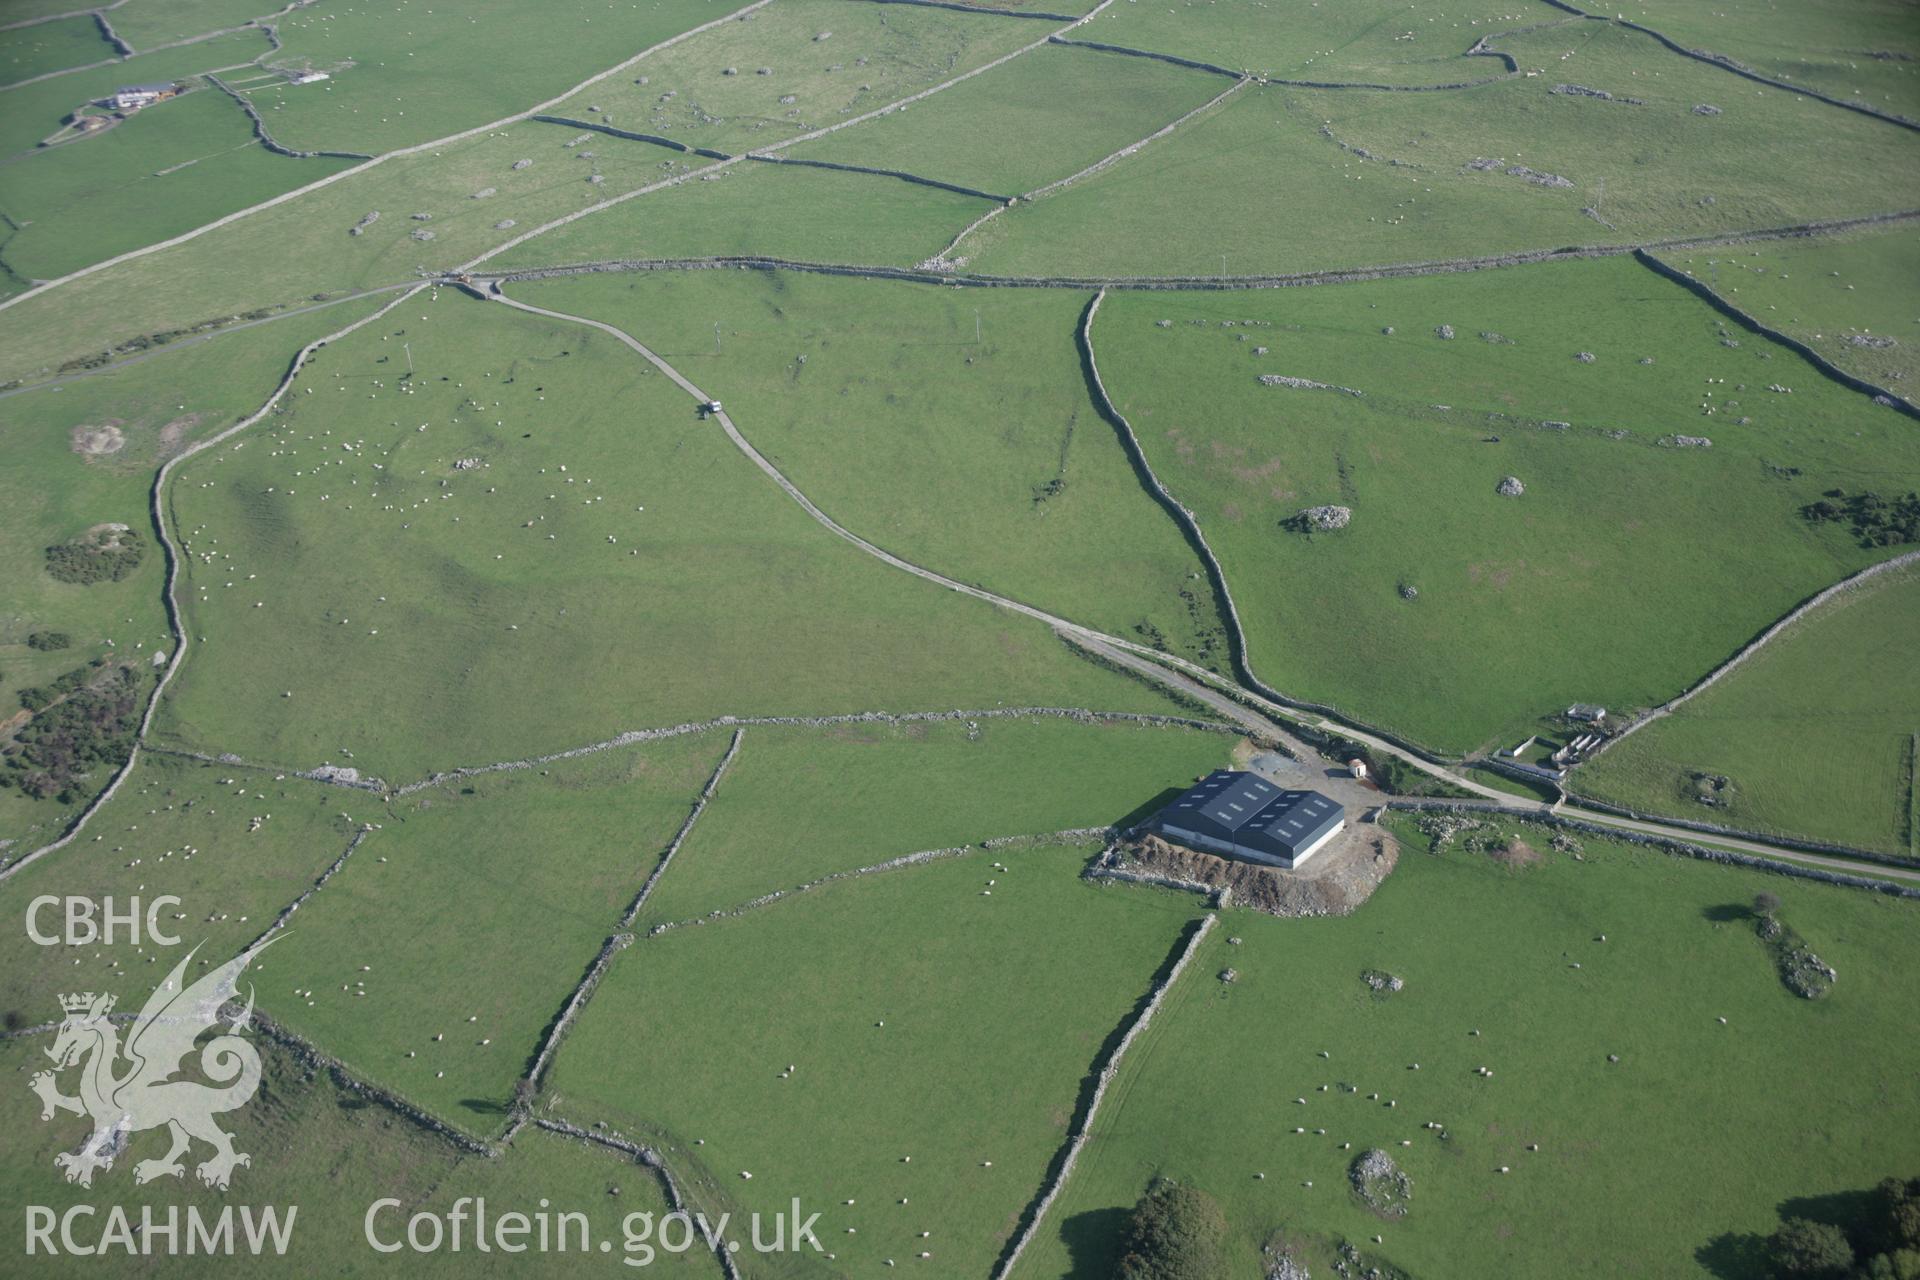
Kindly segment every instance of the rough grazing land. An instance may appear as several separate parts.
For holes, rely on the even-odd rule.
[[[7,1204],[301,1205],[285,1275],[580,1275],[578,1253],[373,1253],[362,1220],[378,1196],[433,1213],[583,1211],[612,1268],[640,1214],[817,1211],[824,1255],[698,1249],[651,1265],[709,1278],[1109,1277],[1128,1209],[1161,1174],[1208,1193],[1227,1218],[1218,1277],[1752,1275],[1782,1213],[1842,1211],[1878,1180],[1916,1167],[1914,903],[1866,853],[1794,854],[1786,836],[1915,857],[1920,705],[1912,686],[1920,459],[1913,391],[1920,46],[1899,0],[1642,0],[1610,12],[1563,0],[1401,7],[1378,0],[382,0],[108,0],[96,11],[22,0],[0,15],[0,772],[0,1123]],[[153,898],[205,970],[266,939],[248,982],[264,1085],[228,1125],[251,1158],[227,1194],[133,1175],[163,1140],[147,1133],[87,1190],[58,1177],[81,1120],[41,1121],[30,1090],[67,991],[111,992],[124,1020],[182,951],[151,938],[41,947],[24,936],[28,901]],[[1128,859],[1123,835],[1206,770],[1260,753],[1275,777],[1334,778],[1358,741],[1374,775],[1317,784],[1386,811],[1296,878],[1169,849]],[[1572,703],[1604,703],[1615,725],[1700,688],[1580,769],[1551,829],[1477,779],[1480,752],[1566,741]],[[185,92],[104,127],[99,98],[150,80]],[[1700,819],[1747,832],[1720,854],[1671,844]],[[225,1260],[146,1256],[138,1271],[218,1279]],[[1610,841],[1578,794],[1644,814]],[[1839,581],[1886,569],[1782,624]]]
[[[1800,623],[1723,681],[1582,769],[1576,785],[1598,797],[1650,812],[1853,845],[1913,857],[1913,742],[1920,725],[1920,692],[1909,643],[1920,624],[1920,576],[1909,570],[1837,599]]]
[[[1810,526],[1798,509],[1835,485],[1905,493],[1920,477],[1911,421],[1825,379],[1793,353],[1728,327],[1698,300],[1625,259],[1499,273],[1255,294],[1115,294],[1093,329],[1104,377],[1163,482],[1196,512],[1236,592],[1254,666],[1266,681],[1449,750],[1488,747],[1578,700],[1624,709],[1661,703],[1805,596],[1891,549],[1864,549],[1835,526]],[[1332,532],[1296,533],[1287,524],[1300,510],[1330,503],[1351,509],[1350,523]],[[1262,385],[1266,370],[1356,387],[1359,398]],[[1508,475],[1521,479],[1525,495],[1508,499],[1497,488]],[[1312,606],[1328,582],[1338,607]],[[1557,305],[1569,290],[1584,299],[1578,310]]]
[[[1226,658],[1222,634],[1196,558],[1175,524],[1145,500],[1119,440],[1094,407],[1071,337],[1088,300],[1070,291],[946,293],[900,284],[754,272],[697,280],[674,276],[590,277],[512,287],[532,303],[614,322],[674,357],[703,381],[725,386],[750,438],[836,520],[895,551],[957,577],[1218,667]],[[723,321],[715,350],[714,320]]]
[[[1546,856],[1522,870],[1456,847],[1437,857],[1410,824],[1399,868],[1353,920],[1270,921],[1248,912],[1229,912],[1193,965],[1207,980],[1178,986],[1142,1050],[1132,1055],[1065,1199],[1020,1275],[1051,1276],[1101,1270],[1112,1255],[1110,1223],[1157,1173],[1192,1181],[1220,1197],[1238,1241],[1236,1276],[1256,1276],[1255,1249],[1274,1228],[1331,1233],[1362,1244],[1384,1233],[1387,1258],[1419,1275],[1463,1265],[1601,1276],[1644,1267],[1684,1274],[1742,1246],[1739,1233],[1772,1231],[1775,1205],[1813,1179],[1850,1186],[1911,1155],[1908,1139],[1866,1119],[1906,1112],[1912,1100],[1886,1101],[1857,1044],[1894,1045],[1911,991],[1914,905],[1588,841],[1581,858],[1548,850],[1548,831],[1525,827],[1515,833]],[[1762,888],[1781,894],[1784,912],[1835,968],[1867,979],[1814,1005],[1783,988],[1744,905]],[[1346,1167],[1368,1146],[1386,1149],[1411,1177],[1416,1191],[1406,1218],[1387,1224],[1349,1193]],[[1565,1210],[1582,1188],[1630,1171],[1661,1198],[1625,1241],[1602,1218]],[[1192,1083],[1258,1073],[1268,1082],[1264,1105],[1228,1108]],[[1768,1133],[1736,1149],[1714,1138],[1752,1113],[1776,1117]],[[1403,991],[1378,994],[1362,978],[1371,969],[1402,977]],[[1780,1087],[1794,1090],[1801,1106],[1790,1117],[1765,1101]],[[1239,971],[1231,985],[1211,977],[1226,966]],[[1857,1134],[1846,1146],[1825,1140],[1838,1130]]]
[[[796,714],[1046,703],[1164,711],[1154,691],[1076,660],[1050,633],[852,555],[761,478],[663,379],[602,336],[443,292],[437,302],[417,302],[326,352],[303,372],[286,411],[264,430],[192,460],[175,491],[174,519],[186,539],[185,612],[219,660],[185,667],[162,719],[169,739],[309,767],[347,747],[366,770],[391,779],[563,749],[634,729],[726,714]],[[445,672],[448,681],[411,679],[422,670]],[[409,352],[420,377],[404,380]]]
[[[850,1275],[882,1276],[888,1256],[905,1263],[927,1249],[959,1275],[985,1275],[1062,1141],[1087,1070],[1177,943],[1196,905],[1183,895],[1094,887],[1077,878],[1090,850],[1054,847],[1008,853],[999,872],[986,852],[841,884],[732,920],[669,932],[624,951],[558,1059],[552,1084],[575,1123],[598,1121],[674,1148],[700,1204],[769,1212],[795,1195],[826,1207],[821,1236]]]
[[[831,730],[754,730],[715,801],[640,918],[641,926],[691,919],[838,871],[854,869],[911,852],[973,843],[992,838],[1119,824],[1153,796],[1225,762],[1236,738],[1232,735],[1118,722],[1098,723],[1038,719],[885,727],[852,726]],[[1055,783],[1061,771],[1077,778],[1064,795]],[[864,815],[857,829],[847,827],[848,813]]]

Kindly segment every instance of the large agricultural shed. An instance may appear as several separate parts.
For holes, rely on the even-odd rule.
[[[1161,810],[1151,823],[1152,829],[1175,841],[1202,851],[1233,856],[1290,869],[1295,868],[1333,839],[1345,826],[1344,807],[1316,791],[1282,788],[1248,771],[1216,770]]]

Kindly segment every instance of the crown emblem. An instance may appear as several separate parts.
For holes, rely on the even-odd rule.
[[[97,998],[100,1002],[99,1013],[103,1015],[111,1010],[116,998],[110,995],[97,997],[95,993],[90,992],[61,995],[59,999],[63,1011],[69,1014],[85,1013],[93,1009]]]

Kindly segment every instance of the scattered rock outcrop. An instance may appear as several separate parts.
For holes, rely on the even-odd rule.
[[[1509,475],[1500,480],[1495,490],[1499,495],[1507,497],[1520,497],[1526,492],[1523,483],[1516,477]]]
[[[1562,176],[1532,169],[1528,166],[1509,166],[1504,172],[1509,176],[1520,177],[1536,185],[1559,189],[1572,189],[1575,185],[1572,181]]]
[[[1404,1218],[1408,1211],[1412,1192],[1412,1180],[1385,1151],[1375,1148],[1362,1153],[1350,1166],[1349,1177],[1358,1198],[1377,1214],[1390,1219]]]
[[[1304,532],[1326,532],[1345,528],[1350,522],[1353,514],[1350,507],[1329,504],[1303,509],[1284,523],[1288,528]]]
[[[1361,974],[1362,981],[1375,993],[1386,995],[1396,993],[1404,988],[1404,981],[1398,976],[1382,970],[1366,969]]]
[[[1327,390],[1358,397],[1364,394],[1357,389],[1279,374],[1260,374],[1257,378],[1262,385],[1285,387],[1297,389]],[[1266,349],[1260,348],[1257,353],[1264,354]]]

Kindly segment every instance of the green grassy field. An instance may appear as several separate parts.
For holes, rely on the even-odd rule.
[[[603,334],[454,295],[419,300],[325,352],[305,369],[284,416],[180,469],[170,500],[190,560],[183,587],[188,625],[207,642],[181,669],[158,720],[166,738],[277,762],[311,764],[350,748],[363,767],[398,783],[446,767],[526,757],[612,737],[624,730],[732,714],[816,714],[1067,702],[1113,709],[1166,708],[1155,692],[1075,658],[1046,629],[879,564],[815,524],[638,357]]]
[[[1914,318],[1907,282],[1920,267],[1920,231],[1905,227],[1816,241],[1775,243],[1730,250],[1662,254],[1668,263],[1695,276],[1762,322],[1807,344],[1840,368],[1912,399],[1918,393],[1912,383],[1920,377],[1920,323]]]
[[[1538,0],[1414,7],[1377,0],[1118,0],[1052,44],[1096,0],[903,3],[587,0],[128,0],[105,17],[142,55],[21,85],[107,47],[86,15],[0,34],[0,771],[66,801],[1,787],[0,1091],[1,1274],[472,1276],[636,1271],[621,1219],[667,1212],[664,1184],[639,1159],[527,1125],[488,1155],[461,1146],[540,1118],[656,1149],[693,1209],[730,1214],[746,1280],[991,1275],[1037,1201],[1118,1040],[1211,908],[1197,896],[1083,879],[1103,841],[1059,833],[1137,822],[1194,779],[1254,750],[1238,732],[1007,712],[1030,707],[1212,718],[1193,701],[1087,656],[1041,623],[890,565],[861,547],[1221,673],[1233,655],[1181,505],[1219,556],[1260,682],[1450,756],[1555,740],[1572,702],[1604,703],[1616,722],[1675,696],[1808,596],[1901,550],[1804,512],[1826,494],[1920,490],[1915,423],[1751,333],[1632,255],[1454,272],[1447,260],[1745,232],[1920,208],[1915,131],[1752,80]],[[1764,1278],[1760,1241],[1788,1212],[1842,1212],[1881,1177],[1920,1173],[1915,902],[1509,823],[1437,848],[1402,814],[1398,868],[1351,917],[1280,919],[1228,908],[1107,1089],[1090,1140],[1012,1279],[1110,1280],[1125,1212],[1158,1174],[1216,1196],[1230,1225],[1224,1280],[1268,1275],[1275,1238],[1296,1241],[1314,1275]],[[1920,572],[1903,571],[1825,609],[1698,699],[1575,775],[1597,800],[1920,857]],[[265,1094],[226,1121],[253,1159],[228,1193],[132,1179],[152,1132],[87,1190],[57,1180],[82,1121],[42,1122],[29,1086],[66,992],[109,991],[131,1011],[192,945],[205,972],[299,905],[246,978],[262,1013],[337,1067],[266,1038]],[[1667,261],[1859,376],[1912,395],[1917,237],[1907,225],[1660,252]],[[1910,0],[1638,0],[1615,13],[1774,74],[1920,118]],[[300,1205],[296,1245],[281,1259],[25,1257],[22,1206]],[[388,1195],[387,1239],[416,1211],[586,1212],[590,1255],[370,1249],[365,1212]],[[181,943],[36,945],[24,928],[34,898],[170,896]],[[241,107],[209,85],[71,143],[61,121],[122,85],[220,73],[283,145],[376,157],[296,161],[260,146]],[[179,564],[176,636],[150,511],[156,467],[259,409],[303,346],[393,303],[377,321],[319,351],[261,423],[175,466],[158,498]],[[1235,86],[1183,57],[1266,77],[1091,177],[978,224],[992,197],[741,153],[887,170],[1007,196],[1043,188],[1154,134]],[[18,867],[73,820],[157,679],[156,649],[178,662],[127,782],[67,847]],[[56,582],[46,551],[117,523],[144,535],[144,560],[119,582]],[[1840,976],[1822,1000],[1793,995],[1751,912],[1758,891]],[[1405,1220],[1376,1218],[1348,1190],[1348,1163],[1377,1144],[1415,1181]],[[499,273],[626,260],[652,266],[503,283],[504,298],[629,331],[672,375],[596,327],[481,300]],[[755,1254],[744,1215],[799,1207],[827,1253]],[[1102,278],[1335,272],[1343,283],[1234,291]],[[925,282],[672,261],[751,254],[831,267],[929,265]],[[33,721],[49,687],[98,659],[137,676]],[[610,940],[607,968],[531,1093],[532,1058]],[[1138,439],[1102,416],[1077,335],[1088,314],[1100,376]],[[739,751],[670,865],[659,861],[736,739]],[[1454,790],[1376,754],[1383,786]],[[806,497],[797,502],[733,443],[735,430]],[[356,1079],[426,1109],[424,1122],[354,1091]],[[949,90],[797,143],[994,62]],[[364,789],[296,777],[326,764],[360,770]],[[1352,522],[1310,533],[1300,514],[1326,504]],[[648,1266],[714,1275],[699,1250]],[[0,24],[60,9],[16,0]],[[896,724],[862,714],[974,714]]]
[[[0,1012],[26,1026],[59,1019],[56,991],[123,989],[122,1005],[136,998],[128,986],[156,983],[189,948],[200,947],[197,961],[217,965],[244,949],[340,855],[363,825],[386,820],[376,796],[297,779],[278,780],[273,773],[148,754],[79,840],[28,865],[3,891],[17,927],[0,936]],[[121,932],[110,946],[40,946],[25,931],[26,904],[40,895],[110,897],[122,913],[135,897],[144,905],[165,894],[181,900],[159,916],[162,928],[180,938],[178,951],[146,942],[137,952]],[[285,1003],[280,976],[286,970],[281,943],[254,965],[264,1005]],[[62,933],[62,907],[43,909],[38,922],[42,933]],[[376,831],[360,847],[371,859],[386,852]]]
[[[1762,0],[1712,0],[1653,0],[1620,8],[1588,7],[1591,11],[1617,13],[1660,31],[1685,46],[1731,56],[1761,72],[1910,118],[1920,117],[1920,76],[1914,64],[1920,48],[1910,9],[1896,0],[1818,0],[1814,3],[1782,6]]]
[[[369,168],[267,211],[254,214],[180,245],[102,271],[0,313],[1,375],[20,376],[106,344],[163,329],[313,295],[409,281],[423,271],[449,269],[555,218],[578,212],[619,192],[637,189],[677,169],[676,153],[639,143],[607,148],[568,148],[578,131],[534,123]],[[236,259],[256,264],[257,270],[237,274],[220,268]]]
[[[25,154],[0,169],[0,215],[21,228],[0,244],[0,254],[16,274],[49,280],[127,251],[170,238],[225,215],[347,167],[350,162],[329,158],[293,159],[269,152],[255,141],[250,122],[229,98],[209,88],[143,111],[97,138]]]
[[[635,72],[592,87],[554,109],[555,114],[598,121],[730,153],[768,147],[797,134],[832,125],[934,85],[1009,52],[1045,34],[1046,26],[988,15],[903,5],[850,5],[838,0],[780,0],[740,21],[728,23],[647,59]]]
[[[732,769],[641,914],[639,925],[682,921],[739,905],[762,894],[918,851],[978,843],[985,839],[1115,824],[1229,760],[1235,736],[1195,730],[1037,718],[906,725],[846,725],[823,730],[750,728]]]
[[[12,552],[0,561],[0,617],[8,646],[0,662],[0,675],[10,686],[28,682],[37,667],[12,664],[64,661],[113,639],[122,646],[170,644],[161,603],[163,557],[153,538],[147,505],[152,474],[161,461],[197,439],[255,412],[283,377],[298,348],[374,309],[377,301],[346,303],[232,332],[118,368],[6,398],[0,440],[15,465],[0,476],[0,532]],[[81,585],[58,582],[46,572],[45,547],[75,538],[98,523],[123,522],[142,534],[147,548],[137,571],[121,581]],[[27,632],[46,629],[69,631],[83,647],[49,659],[14,650]],[[112,427],[121,445],[111,453],[88,453],[76,448],[75,432]]]
[[[924,102],[797,147],[790,154],[799,157],[897,169],[1002,195],[1019,194],[1075,172],[1160,129],[1229,87],[1221,78],[1164,63],[1048,45]]]
[[[1412,1274],[1744,1276],[1754,1274],[1738,1236],[1772,1231],[1778,1202],[1863,1187],[1916,1159],[1914,1095],[1889,1083],[1910,1068],[1916,905],[1587,840],[1583,863],[1547,850],[1546,831],[1518,831],[1546,860],[1520,871],[1458,848],[1437,858],[1407,827],[1396,872],[1354,919],[1280,921],[1236,911],[1222,922],[1127,1059],[1075,1174],[1019,1276],[1107,1276],[1119,1222],[1156,1173],[1193,1183],[1220,1199],[1231,1227],[1232,1278],[1261,1276],[1258,1249],[1271,1232],[1342,1237]],[[1760,889],[1779,894],[1785,919],[1843,976],[1827,999],[1813,1004],[1784,989],[1745,906]],[[1383,1222],[1347,1189],[1346,1166],[1369,1145],[1384,1148],[1414,1179],[1406,1219]],[[1402,976],[1405,990],[1381,999],[1361,982],[1366,967]],[[1257,1081],[1258,1100],[1224,1101],[1222,1081]],[[1227,965],[1240,975],[1230,987],[1213,979]],[[1316,1275],[1332,1259],[1318,1249],[1309,1261]]]
[[[0,539],[10,551],[0,562],[0,721],[18,710],[17,690],[46,683],[95,657],[118,654],[138,658],[173,647],[161,600],[165,559],[153,536],[148,501],[152,474],[162,459],[200,437],[255,411],[279,381],[298,347],[348,323],[377,303],[340,305],[229,333],[121,368],[8,397],[0,411],[0,445],[14,465],[0,469]],[[45,548],[81,537],[98,524],[124,523],[140,534],[145,548],[139,566],[127,577],[82,585],[57,581],[47,573]],[[29,847],[47,839],[73,815],[70,809],[51,800],[32,801],[13,789],[0,790],[0,835]],[[75,451],[75,433],[112,427],[123,443],[115,453],[89,456]],[[37,652],[23,643],[28,635],[45,630],[66,632],[74,646],[54,652]]]
[[[0,101],[0,157],[13,157],[36,146],[41,140],[58,132],[66,115],[90,101],[106,97],[121,85],[182,79],[213,70],[243,65],[267,53],[270,47],[263,33],[252,29],[189,46],[156,51],[120,61],[111,66],[64,75],[39,83],[6,90]],[[77,145],[91,146],[101,138],[85,139]]]
[[[1672,55],[1645,36],[1594,22],[1498,39],[1534,76],[1456,92],[1426,94],[1270,88],[1255,90],[1095,178],[997,219],[969,242],[974,270],[1005,274],[1221,274],[1249,274],[1421,261],[1786,225],[1814,219],[1908,208],[1920,203],[1910,132]],[[1551,92],[1557,83],[1575,83],[1614,94],[1614,101]],[[1560,178],[1573,186],[1551,187],[1505,171],[1516,166]],[[1283,199],[1285,216],[1257,216],[1253,210]],[[1701,104],[1721,107],[1718,117],[1693,114]],[[1501,162],[1486,172],[1467,167],[1480,160]]]
[[[1920,573],[1902,569],[1840,598],[1777,639],[1721,682],[1577,771],[1573,784],[1577,790],[1644,810],[1767,832],[1846,843],[1887,853],[1920,856],[1913,835],[1913,735],[1920,730],[1920,680],[1911,661],[1911,639],[1920,625]],[[1702,774],[1731,780],[1722,805],[1700,805],[1694,776]]]
[[[486,0],[454,6],[411,0],[388,5],[363,2],[317,6],[285,16],[278,25],[285,48],[275,55],[274,64],[328,71],[330,82],[265,90],[253,95],[278,139],[300,149],[347,149],[375,154],[440,138],[502,118],[562,94],[582,81],[662,41],[741,8],[728,0],[624,0],[616,5],[585,0]]]
[[[1225,638],[1197,557],[1136,477],[1115,432],[1094,407],[1073,341],[1088,295],[1067,291],[947,291],[912,285],[810,275],[739,272],[683,276],[641,274],[515,284],[510,290],[533,304],[613,322],[668,356],[707,390],[729,401],[742,431],[831,516],[898,555],[1073,619],[1225,668]]]
[[[546,1027],[561,1009],[680,825],[725,747],[724,734],[696,735],[421,792],[393,804],[382,831],[304,908],[268,957],[274,976],[260,1003],[293,1029],[323,1044],[364,1074],[477,1134],[499,1131],[514,1081],[523,1075]]]
[[[0,34],[0,88],[38,76],[116,57],[118,51],[107,42],[91,16],[80,16],[35,25]]]
[[[1920,452],[1905,419],[1827,381],[1793,354],[1745,334],[1723,347],[1716,315],[1686,292],[1625,258],[1470,275],[1233,295],[1113,294],[1093,330],[1103,375],[1163,481],[1197,513],[1235,589],[1255,668],[1268,683],[1448,750],[1495,747],[1576,700],[1624,710],[1670,698],[1807,595],[1888,552],[1863,550],[1835,526],[1809,525],[1798,510],[1831,487],[1906,492],[1920,473]],[[1352,508],[1349,527],[1313,537],[1282,527],[1297,511],[1323,503]],[[1361,396],[1260,384],[1265,373],[1361,390]],[[1495,493],[1504,476],[1522,481],[1522,498]],[[1711,440],[1711,447],[1673,447],[1681,435]]]
[[[271,15],[284,6],[269,0],[168,0],[161,4],[151,4],[144,0],[135,0],[108,15],[117,33],[138,51],[174,41],[191,39]]]
[[[486,264],[496,270],[622,259],[695,257],[752,254],[800,261],[910,266],[937,254],[960,228],[992,207],[986,200],[892,178],[772,163],[733,166],[714,180],[689,182],[616,207],[534,238]],[[595,147],[644,145],[596,136]]]
[[[1559,20],[1567,15],[1533,0],[1479,0],[1464,10],[1432,14],[1378,0],[1329,7],[1302,0],[1273,4],[1250,0],[1186,0],[1176,7],[1120,4],[1112,7],[1072,34],[1074,38],[1169,54],[1276,78],[1418,86],[1457,83],[1500,75],[1506,68],[1497,58],[1463,56],[1485,34],[1530,23]]]
[[[631,1133],[657,1134],[702,1206],[769,1213],[795,1197],[823,1214],[817,1233],[833,1260],[736,1256],[747,1275],[885,1275],[887,1258],[947,1275],[986,1274],[1059,1147],[1089,1069],[1181,938],[1196,902],[1183,894],[1105,890],[1077,880],[1089,849],[1054,847],[1005,854],[1008,872],[997,874],[980,854],[836,885],[734,920],[677,930],[622,953],[557,1059],[553,1082],[559,1109],[579,1124],[605,1120]]]

